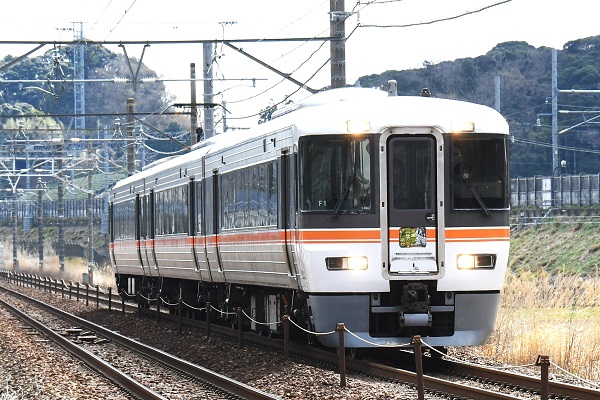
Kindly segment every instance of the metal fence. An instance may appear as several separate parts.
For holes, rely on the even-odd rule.
[[[578,175],[563,175],[551,177],[540,176],[511,179],[511,208],[535,208],[548,209],[552,207],[575,206],[582,207],[600,205],[600,174],[580,174]]]
[[[16,205],[17,221],[37,220],[39,216],[37,202],[17,200],[7,200],[0,205],[0,223],[9,223],[12,219],[12,207]],[[66,223],[73,224],[83,223],[87,218],[87,199],[64,199],[64,211],[63,216]],[[59,216],[58,209],[58,202],[53,200],[42,200],[43,217],[46,224],[58,220]],[[106,198],[94,198],[92,201],[92,211],[94,219],[101,219],[106,216],[107,210]]]

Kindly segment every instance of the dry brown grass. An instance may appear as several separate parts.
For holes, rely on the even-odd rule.
[[[59,256],[50,251],[46,250],[44,254],[44,259],[43,268],[39,268],[39,258],[36,253],[33,255],[19,251],[18,256],[19,264],[18,271],[23,273],[60,279],[66,282],[83,282],[83,278],[88,272],[87,260],[80,258],[66,258],[64,264],[64,271],[60,271],[59,266]],[[92,275],[92,280],[91,284],[98,285],[104,289],[112,288],[116,290],[114,272],[110,266],[94,268]],[[3,245],[4,249],[2,257],[4,268],[12,270],[13,259],[12,248],[11,243],[5,242]]]
[[[548,355],[553,363],[582,378],[600,383],[600,282],[600,275],[582,277],[565,274],[550,275],[544,272],[537,274],[526,271],[517,273],[509,272],[495,329],[487,345],[472,349],[479,355],[490,357],[511,365],[521,365],[534,363],[538,355]]]

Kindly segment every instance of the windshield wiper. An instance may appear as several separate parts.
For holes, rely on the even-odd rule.
[[[345,199],[349,192],[352,184],[354,180],[355,170],[353,170],[349,175],[344,187],[342,193],[338,199],[331,215],[331,216],[334,220],[337,216],[342,203]]]
[[[489,210],[483,201],[474,187],[464,178],[463,177],[463,182],[467,188],[472,194],[480,206],[485,216],[489,217],[491,214]]]

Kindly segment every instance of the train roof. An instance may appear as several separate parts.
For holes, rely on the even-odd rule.
[[[298,104],[297,111],[284,116],[294,120],[300,134],[322,133],[347,133],[347,120],[361,120],[369,122],[371,133],[381,132],[389,127],[436,127],[446,133],[456,131],[458,127],[464,127],[466,123],[471,123],[475,133],[509,134],[508,124],[501,114],[487,106],[456,100],[416,96],[388,96],[386,92],[374,89],[352,88],[345,88],[319,93]],[[337,97],[336,90],[341,92]]]
[[[369,133],[381,132],[390,127],[435,127],[444,132],[453,132],[458,127],[463,127],[467,124],[474,128],[474,133],[491,133],[508,135],[509,131],[507,121],[498,112],[487,106],[456,100],[416,96],[389,96],[387,92],[375,89],[347,87],[320,92],[294,104],[289,105],[274,113],[274,119],[245,131],[233,131],[215,136],[196,145],[190,152],[156,164],[117,183],[113,189],[138,181],[161,171],[197,160],[231,146],[268,134],[287,129],[293,129],[295,136],[348,133],[348,121],[367,121],[369,126]]]

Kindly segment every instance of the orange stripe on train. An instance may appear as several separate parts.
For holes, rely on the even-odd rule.
[[[203,237],[158,238],[150,241],[150,245],[180,247],[203,246],[205,242],[207,246],[241,244],[268,243],[272,244],[295,240],[303,243],[377,243],[381,241],[380,229],[328,230],[272,231],[245,233],[225,233]],[[445,230],[445,241],[450,242],[485,241],[508,241],[510,236],[510,229],[506,227],[496,227],[492,228],[450,228]],[[140,247],[140,242],[116,242],[111,245],[121,249]],[[395,227],[388,230],[389,242],[399,242],[399,228]],[[427,241],[435,241],[437,234],[436,229],[427,227]],[[144,247],[149,246],[147,241]]]
[[[375,242],[379,242],[381,238],[379,229],[372,229],[370,230],[302,230],[298,232],[297,240],[301,242]]]

